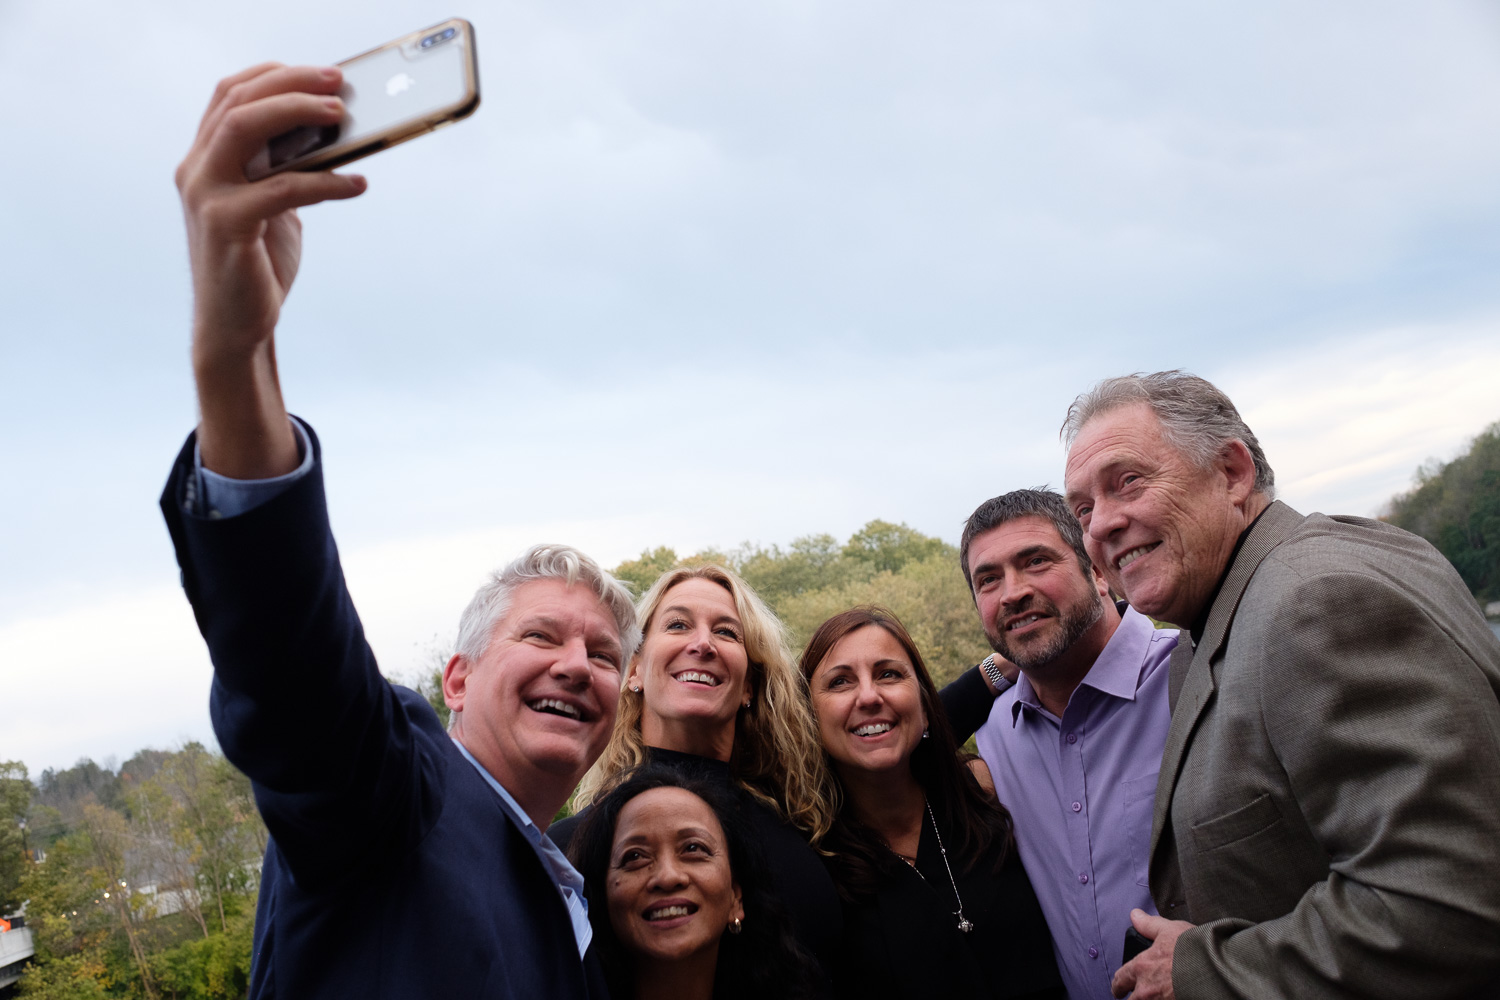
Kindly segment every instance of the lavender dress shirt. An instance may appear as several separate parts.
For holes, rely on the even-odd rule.
[[[1149,618],[1127,608],[1116,631],[1071,698],[1061,720],[1042,707],[1024,673],[1018,684],[997,698],[987,723],[976,734],[978,750],[993,774],[999,797],[1013,817],[1019,852],[1051,930],[1058,965],[1071,1000],[1111,1000],[1111,977],[1122,963],[1123,941],[1132,907],[1156,914],[1147,879],[1154,795],[1170,719],[1168,699],[1168,658],[1177,641],[1177,630],[1157,630]]]

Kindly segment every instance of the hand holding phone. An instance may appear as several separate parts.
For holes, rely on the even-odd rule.
[[[236,479],[269,478],[297,467],[297,450],[280,391],[273,340],[280,309],[296,275],[301,254],[301,228],[295,209],[328,200],[354,198],[367,188],[361,176],[333,173],[331,168],[467,116],[478,106],[478,85],[472,26],[456,19],[398,39],[335,67],[291,67],[265,62],[220,81],[188,153],[175,173],[186,220],[193,279],[193,360],[200,407],[198,442],[205,467]],[[275,172],[279,177],[252,182]]]
[[[417,137],[473,114],[480,101],[477,59],[473,27],[466,20],[456,18],[401,37],[337,64],[344,77],[338,93],[343,102],[343,116],[337,123],[300,126],[272,138],[245,167],[245,176],[253,181],[286,170],[311,171],[328,170]]]
[[[1122,965],[1129,962],[1150,947],[1152,942],[1132,926],[1125,933]]]

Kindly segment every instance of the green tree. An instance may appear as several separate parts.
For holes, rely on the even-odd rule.
[[[86,803],[82,807],[79,835],[83,838],[85,866],[83,873],[84,884],[93,890],[96,907],[109,916],[114,928],[124,936],[145,996],[150,1000],[158,996],[148,965],[138,905],[145,901],[129,891],[126,866],[126,854],[130,845],[126,818],[115,810],[93,803]]]
[[[451,713],[444,698],[442,685],[444,669],[452,654],[444,647],[435,647],[428,652],[426,667],[420,669],[409,685],[426,699],[433,709],[444,727],[449,724]]]
[[[883,571],[870,578],[805,593],[785,601],[779,612],[792,632],[799,652],[818,625],[833,615],[856,605],[875,604],[888,608],[902,621],[912,636],[939,688],[988,655],[989,647],[978,622],[969,593],[955,559],[943,551],[922,560],[903,564],[899,572]]]
[[[833,535],[819,534],[795,539],[785,551],[774,545],[768,548],[744,547],[736,554],[735,568],[763,599],[774,608],[788,599],[810,591],[843,584],[857,575],[868,575],[868,566],[861,560],[849,558]]]
[[[226,932],[184,942],[151,956],[152,970],[163,991],[178,1000],[230,1000],[246,995],[252,958],[253,914],[247,911],[232,918]]]
[[[173,813],[174,840],[186,852],[197,875],[198,889],[204,901],[210,903],[220,932],[227,932],[229,917],[240,909],[238,902],[251,894],[254,888],[253,862],[263,844],[262,825],[254,809],[248,782],[221,756],[211,753],[194,741],[166,759],[152,781],[166,792],[179,808]]]
[[[1478,434],[1465,454],[1448,463],[1430,462],[1418,469],[1413,490],[1393,498],[1386,520],[1427,539],[1449,559],[1476,598],[1487,601],[1500,599],[1500,421]]]
[[[18,987],[21,996],[65,1000],[104,996],[242,998],[248,982],[258,861],[268,837],[255,811],[249,781],[218,754],[192,742],[176,751],[141,751],[117,775],[123,800],[112,806],[99,803],[93,789],[110,787],[111,770],[86,762],[50,784],[60,807],[49,807],[58,828],[42,861],[27,866],[16,893],[29,901],[28,923],[36,932],[37,962],[24,973]]]
[[[97,949],[42,961],[28,968],[19,981],[17,995],[26,1000],[104,1000],[112,995],[110,991],[111,976],[107,965]]]
[[[101,909],[88,874],[91,856],[87,836],[75,831],[56,840],[47,851],[45,860],[32,866],[21,880],[20,892],[28,901],[28,926],[32,928],[39,959],[45,961],[98,946],[109,933],[109,915]]]
[[[0,762],[0,915],[11,913],[20,905],[22,898],[18,892],[21,881],[30,863],[27,853],[27,826],[34,789],[24,763],[17,761]]]
[[[130,892],[126,876],[127,826],[122,814],[89,801],[79,808],[79,828],[55,841],[44,860],[28,869],[20,890],[28,900],[28,925],[34,931],[38,962],[21,977],[21,996],[89,997],[124,980],[134,980],[148,999],[157,995],[146,969],[146,945],[136,899]]]
[[[199,889],[199,873],[194,863],[195,845],[183,807],[160,782],[149,780],[133,791],[131,801],[139,862],[152,873],[156,912],[169,907],[160,904],[168,900],[195,925],[204,939],[211,935],[203,910],[203,897]]]
[[[877,572],[899,572],[907,563],[921,561],[943,554],[953,549],[940,539],[922,534],[906,525],[873,520],[852,536],[842,551],[850,558],[867,563]]]
[[[110,808],[121,809],[124,804],[118,775],[109,766],[102,766],[91,759],[83,758],[71,768],[59,772],[49,768],[43,771],[37,782],[36,799],[39,803],[59,810],[69,824],[76,822],[78,809],[86,802],[95,802]]]
[[[655,549],[643,551],[639,558],[623,562],[613,569],[613,575],[628,586],[637,597],[643,594],[661,574],[677,566],[679,561],[675,551],[668,547],[663,546]]]

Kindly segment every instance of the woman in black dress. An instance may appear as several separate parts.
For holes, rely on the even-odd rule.
[[[835,976],[841,996],[1064,998],[1046,921],[1013,846],[1009,814],[984,792],[962,761],[927,669],[909,634],[894,616],[883,609],[862,606],[824,621],[809,641],[800,664],[842,802],[830,832],[821,843],[845,906],[843,961]]]
[[[572,838],[571,855],[585,880],[596,949],[615,1000],[732,1000],[769,997],[809,1000],[815,995],[816,965],[797,947],[738,798],[727,786],[657,764],[632,771],[593,807]]]
[[[841,943],[842,913],[833,881],[812,846],[832,824],[824,758],[782,624],[743,580],[720,566],[678,568],[661,576],[637,605],[645,636],[625,675],[616,723],[608,746],[580,786],[574,804],[582,809],[602,796],[631,769],[647,762],[670,767],[733,790],[770,865],[772,888],[786,907],[796,939],[829,972]],[[553,824],[548,834],[565,850],[582,815]]]

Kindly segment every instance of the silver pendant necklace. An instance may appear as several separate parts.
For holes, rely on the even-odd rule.
[[[924,795],[924,806],[939,846],[941,856],[950,881],[959,908],[954,912],[957,919],[957,929],[961,932],[970,933],[975,925],[963,915],[963,904],[946,853],[930,804]],[[906,862],[923,882],[927,881],[913,860],[897,853],[897,857]]]

